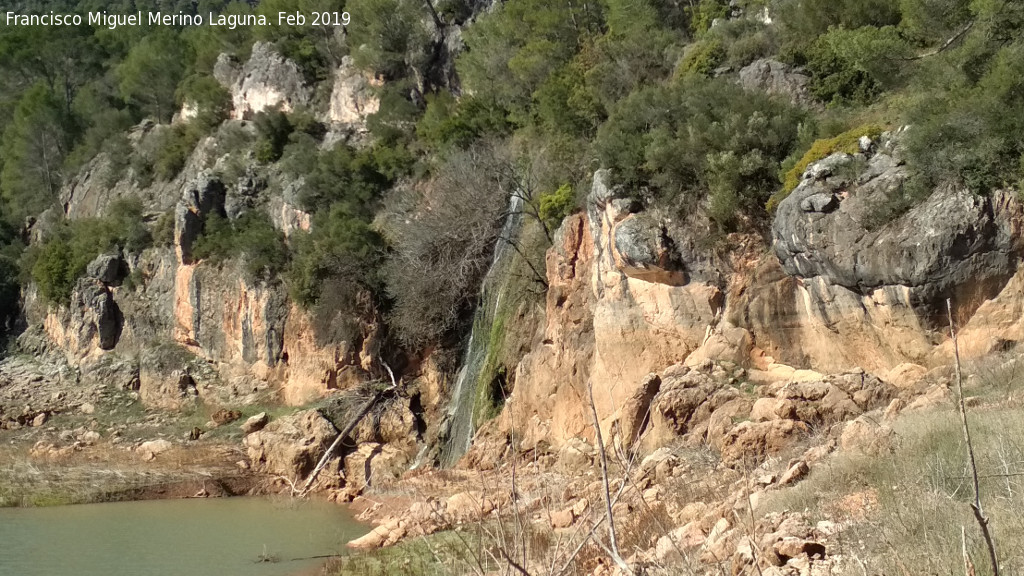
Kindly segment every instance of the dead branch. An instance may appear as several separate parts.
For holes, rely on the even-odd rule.
[[[633,574],[632,570],[622,557],[619,551],[612,508],[613,504],[610,491],[607,455],[594,399],[592,382],[588,381],[587,386],[589,398],[589,404],[595,429],[595,439],[601,460],[602,486],[608,520],[609,544],[607,551],[614,562],[627,574]],[[598,544],[603,544],[595,539]],[[623,480],[623,486],[627,483]]]
[[[975,24],[976,20],[972,19],[958,30],[941,45],[938,47],[925,53],[909,57],[901,58],[901,60],[910,61],[920,60],[941,53],[949,48],[972,29]]]
[[[999,568],[995,545],[989,527],[989,520],[984,514],[981,500],[979,476],[967,418],[963,389],[961,365],[958,348],[957,336],[952,315],[950,298],[946,300],[947,311],[955,362],[955,373],[963,433],[968,453],[968,458],[973,477],[974,501],[971,508],[979,525],[988,550],[994,576],[999,576]]]

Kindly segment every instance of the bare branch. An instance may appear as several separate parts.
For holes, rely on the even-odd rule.
[[[958,346],[957,336],[953,320],[950,298],[946,300],[948,318],[955,362],[955,372],[959,402],[959,409],[964,437],[967,446],[969,463],[973,477],[974,501],[971,508],[979,525],[988,550],[994,576],[999,576],[999,566],[994,542],[989,527],[989,519],[985,516],[983,511],[980,491],[979,476],[967,418],[966,407],[963,391],[962,374]]]

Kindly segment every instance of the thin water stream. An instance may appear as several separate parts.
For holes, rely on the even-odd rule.
[[[516,255],[510,243],[517,235],[522,222],[522,197],[514,194],[510,199],[508,212],[495,246],[492,262],[482,282],[479,305],[475,313],[469,341],[463,361],[456,378],[447,412],[447,440],[442,452],[442,463],[448,466],[454,465],[469,448],[475,432],[474,420],[477,385],[488,354],[489,339],[495,312],[498,308],[505,286],[504,272],[507,264]]]
[[[322,502],[247,498],[234,498],[145,501],[34,508],[0,508],[0,575],[27,576],[286,576],[310,568],[325,560],[311,557],[343,553],[346,542],[367,532],[368,528],[354,521],[344,508]],[[275,561],[261,563],[264,556]]]

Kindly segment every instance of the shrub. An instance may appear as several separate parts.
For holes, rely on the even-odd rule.
[[[709,38],[692,45],[688,50],[679,66],[677,74],[695,74],[708,77],[722,64],[726,57],[726,53],[722,41],[717,38]]]
[[[503,110],[494,104],[472,96],[465,96],[458,101],[449,92],[427,95],[427,106],[425,112],[416,124],[416,135],[419,144],[430,152],[443,152],[453,148],[464,149],[477,139],[485,135],[500,135],[507,134],[510,128]]]
[[[640,90],[621,102],[599,131],[595,146],[604,166],[612,169],[616,181],[630,187],[636,195],[647,186],[663,201],[691,206],[713,192],[718,198],[720,224],[726,225],[725,205],[729,204],[751,215],[757,215],[771,192],[777,188],[779,164],[795,147],[803,113],[789,104],[762,94],[748,93],[730,81],[690,77],[674,85]],[[729,175],[725,165],[737,171]]]
[[[287,114],[276,108],[259,112],[253,120],[259,136],[256,151],[256,159],[262,163],[271,163],[280,159],[294,129]]]
[[[832,138],[817,140],[784,175],[782,189],[769,199],[766,207],[769,212],[774,212],[780,202],[786,198],[799,184],[802,177],[809,165],[825,158],[834,153],[841,152],[852,154],[859,152],[859,141],[862,136],[867,136],[873,139],[878,137],[885,129],[882,125],[869,124],[856,127]]]
[[[783,51],[798,55],[820,36],[832,28],[843,28],[847,30],[854,30],[866,26],[882,27],[899,25],[901,17],[899,3],[891,0],[850,0],[837,2],[833,0],[781,0],[773,6],[773,12],[784,41],[789,46]]]
[[[197,115],[192,121],[200,125],[201,129],[207,132],[215,128],[229,117],[232,107],[232,102],[230,94],[216,79],[209,75],[201,75],[195,74],[186,78],[179,87],[177,91],[177,101],[181,104],[189,104],[195,106],[197,110]]]
[[[174,208],[160,215],[155,224],[152,234],[154,244],[161,247],[169,247],[174,245],[175,219]]]
[[[987,193],[994,189],[1019,185],[1024,177],[1021,159],[1024,154],[1024,72],[1024,43],[1020,42],[999,49],[979,67],[984,71],[976,81],[971,81],[972,72],[963,73],[954,60],[942,69],[950,75],[945,85],[933,86],[926,96],[908,113],[912,129],[908,131],[907,154],[908,164],[916,170],[919,186],[932,187],[944,183],[956,183],[978,193]]]
[[[576,200],[571,185],[564,184],[554,191],[540,195],[538,215],[548,229],[553,229],[557,228],[565,217],[570,214],[576,206]]]
[[[0,336],[3,336],[19,313],[20,286],[18,282],[18,264],[16,260],[0,254]]]
[[[409,189],[397,191],[389,198],[385,229],[393,249],[382,270],[388,292],[394,303],[389,318],[397,336],[410,347],[420,347],[440,341],[466,316],[476,302],[479,283],[490,264],[507,199],[500,191],[507,190],[507,158],[491,149],[475,147],[451,155],[435,171],[429,190]]]
[[[370,225],[369,220],[350,213],[346,206],[339,204],[317,215],[311,232],[298,234],[291,239],[294,252],[291,266],[287,272],[291,296],[303,306],[312,307],[317,306],[325,292],[324,285],[332,285],[336,291],[344,289],[345,293],[354,295],[362,290],[374,293],[379,289],[375,271],[383,254],[383,241]],[[337,300],[337,294],[331,296],[333,302]]]
[[[156,147],[154,151],[153,168],[155,176],[161,180],[166,181],[172,180],[181,172],[202,136],[201,131],[195,127],[188,124],[176,124],[162,133],[156,143]]]
[[[856,103],[869,103],[879,95],[886,84],[894,82],[900,70],[901,58],[909,55],[909,46],[892,26],[880,28],[867,26],[854,30],[835,27],[816,39],[807,51],[807,68],[811,73],[810,89],[817,99],[827,103],[838,104],[847,102]]]
[[[31,279],[36,283],[43,298],[51,303],[67,303],[77,279],[84,275],[88,264],[98,255],[105,252],[120,249],[130,252],[138,252],[151,245],[152,240],[142,221],[142,207],[138,199],[123,199],[111,204],[105,218],[78,220],[62,224],[45,243],[28,251],[23,258],[22,267],[29,271]]]
[[[301,172],[291,172],[296,176],[304,176],[304,183],[298,197],[300,203],[305,210],[314,212],[331,209],[336,205],[343,205],[348,214],[369,220],[373,216],[374,202],[393,181],[383,172],[379,162],[392,160],[385,156],[390,149],[379,147],[357,150],[346,144],[338,144],[329,150],[318,153],[307,144],[305,157],[289,163],[292,169],[301,169]]]
[[[691,28],[694,34],[700,35],[710,30],[714,20],[723,18],[727,16],[729,12],[729,7],[728,2],[724,2],[720,0],[701,0],[698,4],[691,9]]]
[[[244,257],[244,270],[250,280],[271,280],[284,270],[288,262],[288,253],[282,233],[275,228],[266,214],[260,211],[250,211],[231,222],[215,212],[208,216],[204,224],[203,233],[197,238],[193,248],[193,253],[196,258],[218,264],[235,257]]]

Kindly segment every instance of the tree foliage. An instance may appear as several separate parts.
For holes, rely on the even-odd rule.
[[[172,32],[156,32],[147,36],[132,48],[118,68],[119,87],[122,97],[144,113],[164,122],[169,121],[175,110],[175,96],[178,85],[185,75],[188,58],[186,47]]]
[[[142,206],[137,200],[125,199],[113,203],[105,217],[78,220],[64,223],[51,233],[47,240],[40,245],[35,246],[25,254],[22,265],[23,269],[27,270],[45,300],[55,303],[67,303],[77,280],[84,275],[88,264],[99,255],[105,252],[122,250],[126,252],[137,253],[151,245],[152,239],[142,220]]]

